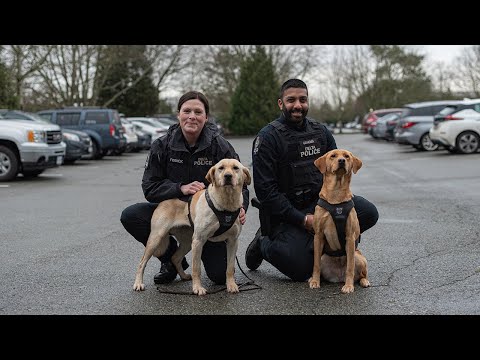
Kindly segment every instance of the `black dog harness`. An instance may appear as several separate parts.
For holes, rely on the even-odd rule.
[[[336,228],[339,242],[340,242],[341,249],[335,251],[325,252],[327,255],[335,257],[346,256],[345,244],[346,246],[346,235],[345,231],[347,219],[349,214],[351,210],[354,206],[353,200],[351,200],[337,204],[331,204],[324,200],[325,199],[320,198],[316,204],[327,210],[331,215],[334,221]],[[355,250],[357,247],[360,239],[356,239],[355,244]]]
[[[214,234],[213,237],[217,236],[222,234],[231,228],[239,215],[241,208],[233,212],[227,211],[220,211],[216,209],[210,197],[208,191],[208,187],[205,191],[206,200],[209,206],[215,214],[220,224],[220,226]],[[190,197],[188,203],[189,210],[188,217],[193,230],[194,226],[191,216],[190,207],[192,197]]]

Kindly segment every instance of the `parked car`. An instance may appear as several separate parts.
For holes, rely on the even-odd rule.
[[[394,140],[393,132],[395,128],[400,117],[400,113],[391,113],[386,115],[385,115],[376,120],[376,125],[372,129],[372,134],[374,138],[378,138],[383,139],[390,141]]]
[[[461,103],[461,100],[444,100],[440,101],[434,101],[413,103],[404,105],[403,109],[404,109],[394,131],[394,138],[397,143],[402,144],[411,145],[418,150],[431,151],[437,150],[439,145],[432,142],[429,135],[430,128],[433,126],[434,115],[439,112],[448,105]]]
[[[126,148],[126,152],[128,152],[132,151],[136,152],[140,150],[138,143],[138,136],[135,131],[134,126],[133,124],[132,124],[124,118],[121,118],[121,122],[123,127],[124,127],[124,135],[126,139],[127,143]]]
[[[62,165],[65,157],[66,144],[62,140],[62,133],[59,126],[54,124],[39,123],[27,120],[13,120],[5,119],[0,115],[0,181],[9,181],[15,178],[18,173],[22,173],[25,177],[34,177],[39,175],[46,169]]]
[[[144,117],[129,117],[126,119],[141,128],[141,130],[147,133],[151,136],[151,142],[153,142],[158,138],[166,134],[168,130],[169,126],[165,124],[161,123],[154,118]]]
[[[39,111],[37,114],[43,118],[66,129],[80,130],[88,134],[92,138],[93,156],[94,159],[99,159],[111,152],[116,154],[120,154],[126,150],[126,140],[124,136],[124,130],[121,123],[118,111],[114,109],[95,107],[64,107],[66,108]]]
[[[477,152],[479,148],[480,138],[480,99],[469,99],[457,104],[452,104],[447,106],[436,115],[434,117],[433,127],[430,130],[429,134],[432,142],[444,146],[450,153],[457,153],[468,154]]]
[[[372,125],[372,123],[378,119],[378,118],[391,113],[399,113],[399,114],[404,110],[401,108],[388,108],[386,109],[381,109],[375,110],[370,112],[365,115],[362,121],[362,131],[365,133],[369,133],[369,129]]]
[[[92,145],[92,141],[87,133],[70,129],[62,129],[62,138],[66,145],[66,150],[64,163],[73,163],[77,160],[83,158],[90,158],[93,150]],[[17,110],[9,110],[1,109],[0,113],[4,118],[14,120],[26,120],[50,124],[52,123],[36,114]]]

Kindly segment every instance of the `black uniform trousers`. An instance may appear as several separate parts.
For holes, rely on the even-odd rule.
[[[263,258],[285,275],[295,281],[304,281],[311,277],[313,269],[313,241],[314,235],[306,231],[304,228],[287,223],[280,223],[273,231],[270,237],[264,236],[260,238],[260,246]],[[353,199],[359,222],[361,233],[374,226],[378,219],[378,212],[375,206],[365,198],[355,195]],[[302,210],[302,212],[314,214],[316,203],[307,208]]]
[[[145,202],[132,205],[123,210],[120,220],[124,227],[134,238],[145,246],[149,237],[151,229],[151,219],[153,214],[159,203],[149,203]],[[226,283],[226,277],[227,255],[226,246],[225,242],[215,242],[207,241],[204,245],[201,258],[208,278],[220,286]],[[170,237],[171,243],[165,254],[159,258],[161,262],[169,261],[176,249],[175,239]]]

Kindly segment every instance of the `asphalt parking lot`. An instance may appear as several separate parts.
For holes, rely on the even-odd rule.
[[[412,148],[375,140],[364,134],[336,134],[337,145],[350,150],[362,159],[364,166],[352,179],[353,192],[375,202],[380,214],[380,222],[362,236],[361,248],[368,261],[371,287],[363,289],[357,283],[354,294],[341,294],[341,284],[322,283],[321,289],[310,290],[307,283],[292,282],[265,261],[257,271],[249,271],[244,264],[244,254],[259,225],[257,209],[250,207],[240,239],[238,258],[241,269],[262,288],[231,295],[211,283],[203,273],[203,283],[213,293],[202,297],[159,292],[152,279],[161,264],[154,258],[147,265],[145,273],[146,291],[138,293],[132,290],[136,267],[143,253],[143,246],[135,241],[123,228],[119,220],[121,211],[128,205],[144,200],[140,185],[147,153],[125,154],[96,161],[80,161],[76,164],[48,170],[36,179],[18,178],[12,182],[0,184],[0,238],[2,249],[0,253],[0,314],[14,314],[199,315],[427,315],[480,314],[480,229],[479,225],[480,199],[480,153],[469,155],[452,155],[445,151],[419,152]],[[237,150],[244,165],[251,166],[250,152],[253,138],[231,138],[231,142]],[[173,284],[160,288],[167,291],[190,292],[190,283],[177,279]],[[236,278],[239,283],[247,280],[237,265]],[[255,191],[250,185],[251,197]]]

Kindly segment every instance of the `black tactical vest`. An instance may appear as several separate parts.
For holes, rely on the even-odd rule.
[[[302,132],[295,131],[277,120],[273,121],[271,124],[279,134],[284,143],[281,145],[286,150],[280,160],[279,175],[280,192],[284,193],[296,209],[303,209],[308,206],[317,199],[323,182],[323,176],[313,163],[316,159],[326,153],[327,141],[324,126],[321,124],[307,118],[306,121],[306,131]]]

